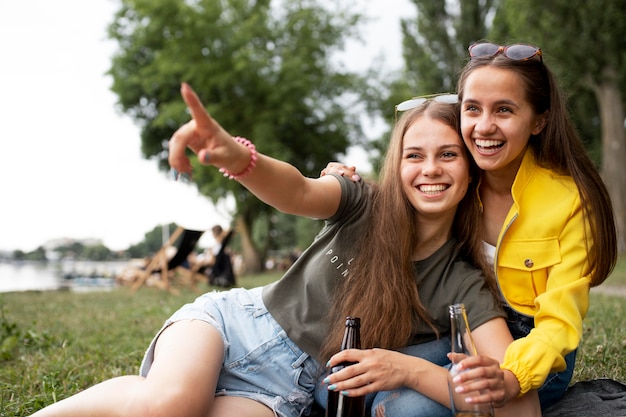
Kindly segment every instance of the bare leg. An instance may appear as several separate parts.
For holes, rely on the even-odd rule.
[[[223,396],[219,397],[216,397],[214,405],[208,417],[231,417],[235,416],[258,417],[275,417],[274,412],[268,407],[261,403],[247,398],[227,396]]]
[[[146,378],[135,376],[126,376],[110,379],[43,409],[36,413],[31,417],[86,417],[169,416],[207,417],[215,399],[214,394],[223,359],[223,342],[218,331],[206,322],[197,320],[176,322],[166,329],[159,338],[156,346],[154,362]]]

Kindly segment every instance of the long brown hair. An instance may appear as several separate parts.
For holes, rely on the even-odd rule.
[[[613,209],[607,189],[598,171],[589,157],[585,147],[571,121],[565,103],[554,76],[541,60],[532,59],[525,61],[512,60],[498,54],[495,58],[473,58],[467,63],[460,76],[458,86],[459,101],[463,96],[463,88],[467,78],[475,69],[488,66],[509,70],[517,74],[525,90],[526,96],[536,115],[545,115],[547,123],[539,134],[531,136],[529,144],[539,164],[560,174],[571,176],[576,184],[580,195],[585,217],[588,222],[591,235],[588,240],[592,244],[588,248],[591,271],[591,286],[598,286],[608,277],[615,265],[617,258],[617,240]]]
[[[430,316],[421,303],[415,279],[413,256],[420,232],[417,225],[415,209],[404,194],[400,177],[400,169],[404,136],[411,125],[418,119],[424,117],[445,123],[460,133],[457,105],[429,101],[417,108],[403,114],[394,128],[381,170],[379,184],[371,184],[374,188],[371,214],[363,233],[356,244],[358,256],[348,278],[344,281],[335,295],[329,314],[329,335],[322,349],[322,358],[328,358],[339,350],[344,327],[344,318],[349,315],[360,317],[367,331],[362,333],[362,348],[377,347],[395,349],[405,346],[412,336],[416,321],[421,320],[432,326]],[[474,179],[470,184],[467,194],[459,205],[452,228],[461,249],[469,261],[487,271],[480,238],[480,216]],[[477,180],[477,167],[466,152],[471,168],[471,176]]]

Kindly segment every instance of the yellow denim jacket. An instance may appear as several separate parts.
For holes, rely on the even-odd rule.
[[[565,369],[564,356],[578,347],[582,334],[582,322],[588,310],[590,281],[590,267],[588,261],[588,250],[590,246],[588,226],[584,218],[578,188],[571,177],[560,175],[538,166],[530,148],[524,157],[512,187],[513,203],[498,237],[494,262],[499,288],[509,306],[520,313],[534,317],[535,326],[528,336],[515,341],[507,348],[501,368],[510,370],[517,378],[521,387],[521,395],[532,389],[540,388],[550,372]]]

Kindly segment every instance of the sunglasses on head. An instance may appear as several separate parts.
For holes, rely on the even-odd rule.
[[[429,101],[433,101],[450,104],[454,104],[458,103],[458,95],[450,93],[440,93],[436,94],[433,94],[415,97],[397,104],[395,107],[396,116],[398,111],[406,111],[420,106]]]
[[[454,104],[458,103],[458,95],[450,93],[436,93],[438,94],[433,94],[415,97],[404,101],[400,103],[395,106],[395,117],[397,121],[397,114],[398,112],[410,110],[418,107],[429,101],[434,101],[442,103],[450,104]]]
[[[468,48],[470,58],[494,57],[500,54],[511,60],[520,61],[526,61],[538,56],[540,62],[542,62],[542,54],[541,49],[535,46],[524,44],[516,44],[505,46],[503,46],[491,43],[475,43]]]

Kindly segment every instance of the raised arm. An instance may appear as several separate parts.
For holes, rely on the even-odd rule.
[[[192,119],[177,130],[171,138],[169,146],[169,164],[175,171],[191,176],[192,167],[185,151],[187,147],[196,154],[200,163],[221,168],[231,173],[245,173],[237,177],[238,181],[264,202],[285,213],[323,219],[331,217],[338,209],[341,193],[340,183],[330,175],[316,179],[305,177],[292,165],[258,153],[254,162],[251,148],[237,141],[208,114],[197,95],[188,84],[183,83],[181,89],[182,96],[190,111]]]

